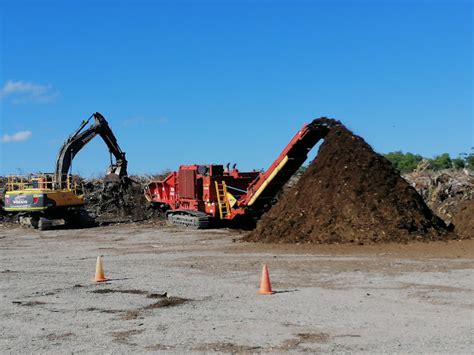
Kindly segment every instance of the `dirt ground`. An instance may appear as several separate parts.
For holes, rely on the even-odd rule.
[[[474,240],[384,245],[269,245],[240,242],[241,232],[225,230],[191,231],[176,228],[148,225],[125,225],[76,230],[37,231],[2,225],[0,229],[0,353],[52,352],[56,353],[85,352],[209,351],[232,352],[328,352],[469,353],[473,350],[474,298],[474,276],[473,272]],[[256,295],[263,262],[268,264],[275,294],[270,296]],[[91,284],[97,255],[103,255],[105,272],[111,281],[101,284]]]

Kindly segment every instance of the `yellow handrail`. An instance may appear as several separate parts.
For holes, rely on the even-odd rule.
[[[13,191],[30,189],[55,190],[65,190],[72,191],[77,194],[78,188],[77,181],[72,179],[71,175],[66,175],[61,181],[57,181],[54,174],[36,174],[38,175],[26,176],[7,176],[6,191]]]

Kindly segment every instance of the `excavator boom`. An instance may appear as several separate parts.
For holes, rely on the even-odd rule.
[[[100,135],[106,144],[110,153],[114,155],[116,162],[111,164],[106,174],[114,174],[120,177],[127,175],[127,161],[124,153],[119,146],[116,138],[109,126],[107,121],[100,113],[96,112],[86,120],[82,122],[79,128],[71,135],[68,138],[60,149],[58,155],[56,162],[56,172],[55,170],[56,181],[61,182],[69,172],[73,160],[76,154],[90,141],[97,135]],[[88,129],[84,129],[93,117],[94,122]]]

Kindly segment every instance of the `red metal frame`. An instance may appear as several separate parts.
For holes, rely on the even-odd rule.
[[[230,171],[226,171],[222,165],[214,165],[184,165],[180,166],[179,171],[171,173],[162,181],[153,181],[149,183],[145,191],[145,195],[148,201],[158,204],[163,204],[173,210],[178,209],[183,209],[204,212],[215,218],[219,213],[217,205],[217,194],[215,186],[216,181],[219,183],[225,182],[228,187],[230,193],[234,195],[239,194],[239,190],[245,191],[250,184],[259,175],[258,171],[241,173],[235,168]],[[236,214],[241,214],[236,209],[232,209],[230,216],[225,217],[232,220]],[[188,194],[193,191],[194,197]],[[188,174],[191,170],[194,174]]]
[[[230,220],[239,215],[247,214],[251,209],[253,213],[262,213],[265,206],[274,198],[276,194],[305,161],[308,153],[320,139],[324,138],[329,130],[329,124],[314,121],[309,124],[305,124],[290,141],[277,158],[265,172],[261,173],[255,171],[249,172],[241,172],[234,168],[229,171],[228,166],[225,170],[222,165],[181,165],[179,171],[171,173],[163,181],[151,181],[145,190],[145,196],[149,202],[163,205],[172,210],[183,209],[203,212],[215,218],[219,215],[217,194],[214,182],[220,183],[225,182],[231,194],[236,197],[237,201],[231,209],[229,214],[224,217]]]

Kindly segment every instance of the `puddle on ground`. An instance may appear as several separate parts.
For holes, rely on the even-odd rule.
[[[259,352],[262,348],[259,346],[254,346],[238,345],[233,343],[227,342],[218,342],[214,343],[210,343],[202,344],[194,348],[192,350],[203,352],[207,352],[211,351],[213,352],[234,353],[252,353]]]
[[[166,297],[150,305],[141,308],[141,309],[146,310],[154,309],[159,308],[172,307],[180,305],[190,301],[189,299],[186,299],[178,297]]]
[[[16,304],[22,306],[28,306],[30,307],[35,306],[42,305],[46,304],[46,302],[38,301],[30,301],[26,302],[20,301],[12,301],[13,304]]]
[[[91,293],[104,294],[113,293],[132,294],[149,294],[148,292],[143,290],[129,289],[124,290],[116,289],[96,289],[98,290],[88,291]]]
[[[156,300],[154,303],[134,309],[126,310],[111,310],[93,307],[82,309],[85,311],[91,312],[95,311],[103,313],[123,313],[118,319],[123,321],[134,320],[139,318],[143,318],[145,312],[156,309],[173,307],[181,305],[193,300],[177,297],[170,297],[167,292],[161,293],[154,293],[143,290],[131,289],[113,289],[107,288],[105,289],[99,289],[87,292],[91,293],[102,294],[116,293],[139,295],[144,295],[148,299],[152,299]]]
[[[97,311],[103,313],[118,313],[123,312],[122,310],[104,309],[93,307],[89,307],[85,309],[82,310],[86,311],[91,312]]]
[[[285,350],[296,349],[300,346],[304,344],[314,344],[327,343],[331,337],[328,333],[298,333],[295,338],[284,341],[281,346],[276,349],[281,350]]]

